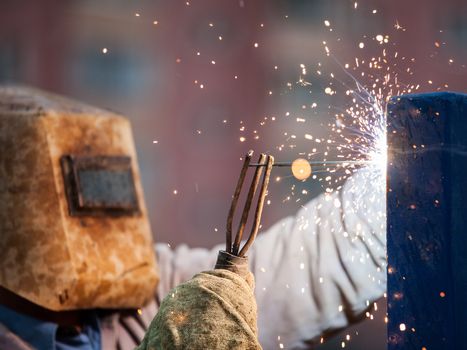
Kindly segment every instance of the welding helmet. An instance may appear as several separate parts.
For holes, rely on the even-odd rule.
[[[42,307],[56,311],[95,308],[134,308],[143,306],[154,294],[158,277],[151,233],[146,210],[133,140],[129,121],[122,116],[34,89],[17,87],[0,87],[0,286]]]

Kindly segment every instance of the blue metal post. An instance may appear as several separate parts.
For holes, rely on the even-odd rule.
[[[418,350],[467,349],[467,95],[451,93],[432,93],[426,94],[400,96],[391,100],[388,106],[388,189],[387,204],[388,226],[388,350],[411,349]]]

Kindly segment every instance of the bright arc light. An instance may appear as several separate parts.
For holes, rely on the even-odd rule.
[[[369,155],[369,160],[371,164],[377,167],[377,169],[384,173],[386,172],[387,167],[388,155],[387,157],[388,149],[387,142],[386,129],[385,125],[380,125],[380,129],[375,137],[374,144],[371,151]]]

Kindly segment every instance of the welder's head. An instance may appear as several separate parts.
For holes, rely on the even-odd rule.
[[[127,308],[140,307],[152,297],[158,280],[155,257],[129,121],[116,114],[33,89],[13,87],[0,87],[0,285],[26,299],[48,309],[57,311],[90,308]]]

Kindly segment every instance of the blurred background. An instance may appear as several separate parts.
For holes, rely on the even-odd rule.
[[[148,209],[155,238],[174,247],[180,244],[208,247],[223,241],[226,217],[241,165],[240,158],[250,149],[275,155],[277,161],[289,161],[309,153],[320,154],[320,145],[311,142],[303,136],[309,134],[325,140],[331,133],[330,126],[336,119],[336,110],[344,109],[350,100],[344,92],[353,79],[338,65],[350,62],[348,71],[364,84],[377,90],[380,81],[359,66],[367,66],[373,57],[386,57],[385,65],[399,87],[381,94],[395,94],[399,91],[420,92],[444,90],[466,92],[467,22],[466,2],[462,0],[391,1],[305,0],[236,0],[226,1],[204,0],[136,0],[132,1],[116,0],[1,0],[0,5],[0,83],[14,83],[34,86],[119,112],[127,116],[132,122]],[[263,220],[263,230],[281,218],[297,211],[303,203],[324,191],[324,186],[311,178],[303,183],[294,179],[288,169],[275,169]],[[319,349],[339,349],[348,333],[353,340],[344,344],[348,349],[385,349],[385,303],[383,300],[373,318],[324,342]],[[327,56],[324,46],[330,47],[333,56]],[[387,39],[384,43],[377,39],[378,34]],[[326,93],[327,86],[332,88],[333,94]]]

